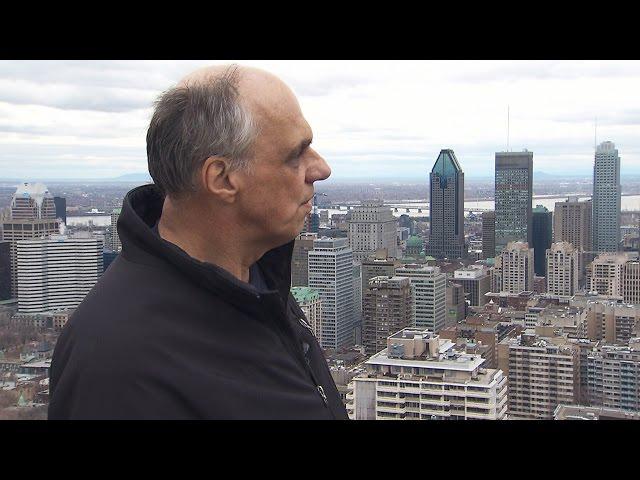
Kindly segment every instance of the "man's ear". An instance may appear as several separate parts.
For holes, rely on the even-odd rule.
[[[204,189],[226,203],[234,203],[238,191],[237,179],[234,175],[230,175],[230,171],[229,160],[225,157],[217,156],[213,156],[206,159],[201,169],[201,179]]]

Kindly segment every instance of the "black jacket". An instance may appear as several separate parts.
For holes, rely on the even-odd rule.
[[[160,238],[151,229],[160,217],[163,199],[156,186],[146,185],[130,191],[125,198],[117,226],[123,250],[70,318],[57,343],[51,364],[49,419],[348,419],[322,352],[290,290],[290,269],[293,241],[268,252],[257,262],[265,280],[271,290],[261,294],[222,269],[193,259],[178,247]]]

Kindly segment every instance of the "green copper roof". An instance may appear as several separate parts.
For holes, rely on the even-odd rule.
[[[428,261],[435,261],[436,259],[435,257],[431,256],[426,256],[425,260],[426,259]]]
[[[532,209],[532,212],[535,213],[548,213],[549,211],[547,208],[542,205],[536,205],[536,207]]]
[[[307,303],[315,300],[319,299],[319,292],[313,288],[307,287],[292,287],[291,291],[294,297],[299,304]]]
[[[409,236],[406,243],[407,247],[421,247],[423,243],[422,239],[420,237],[416,236]]]
[[[443,149],[440,153],[432,170],[432,173],[438,174],[442,177],[450,178],[456,175],[457,173],[462,172],[462,170],[457,160],[453,151],[447,149]]]

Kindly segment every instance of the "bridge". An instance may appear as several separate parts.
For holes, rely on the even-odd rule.
[[[399,213],[410,213],[412,212],[428,214],[429,210],[428,203],[425,207],[423,202],[420,207],[416,206],[411,206],[411,201],[406,203],[398,204],[389,204],[385,203],[384,206],[390,208]],[[357,206],[361,206],[361,203],[343,203],[336,205],[332,205],[328,207],[318,207],[321,208],[329,208],[335,210],[343,210],[347,211]],[[493,211],[490,209],[465,207],[464,212],[470,212],[479,213],[487,211]]]

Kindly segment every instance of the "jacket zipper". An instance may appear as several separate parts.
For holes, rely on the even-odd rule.
[[[287,338],[288,336],[283,327],[276,320],[277,330],[281,333],[283,342],[286,345],[295,352],[295,354],[301,362],[313,381],[319,394],[323,401],[325,408],[328,408],[334,419],[336,418],[334,412],[329,406],[327,397],[322,386],[314,374],[312,369],[304,357],[299,348],[295,348],[295,345],[291,346]],[[285,307],[284,312],[284,318],[287,322],[287,312]],[[290,326],[287,327],[292,330]]]

